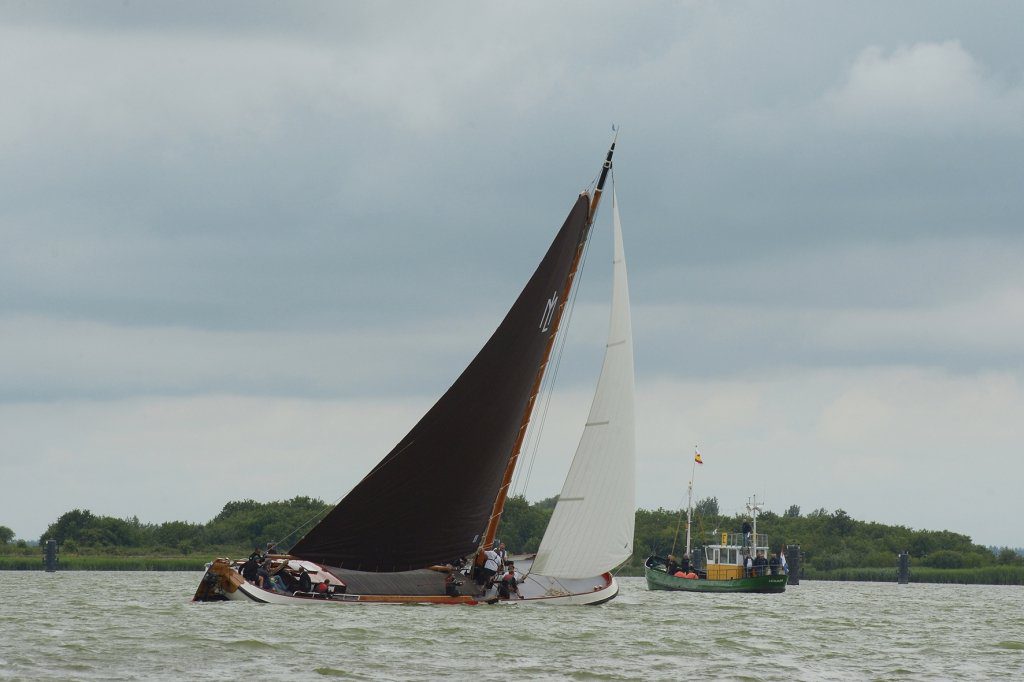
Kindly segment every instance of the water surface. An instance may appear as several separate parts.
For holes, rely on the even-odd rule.
[[[648,592],[643,578],[623,578],[620,598],[598,607],[361,605],[270,606],[243,602],[193,604],[189,600],[202,574],[145,572],[3,572],[3,595],[0,602],[0,679],[297,679],[405,680],[616,679],[638,680],[687,679],[844,680],[1024,679],[1024,587],[805,582],[781,595],[722,595]]]

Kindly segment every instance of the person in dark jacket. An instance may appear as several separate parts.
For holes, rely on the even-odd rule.
[[[502,577],[499,583],[498,590],[498,595],[500,599],[511,599],[514,593],[519,600],[523,598],[519,591],[518,584],[515,574],[514,563],[510,561],[506,563],[507,571]]]
[[[268,559],[258,566],[256,584],[261,588],[272,591],[270,571],[271,565],[271,561]]]
[[[253,553],[243,565],[240,572],[245,580],[251,583],[257,583],[257,575],[259,567],[258,553]]]
[[[453,568],[447,572],[445,579],[445,592],[447,596],[453,597],[462,596],[459,587],[464,583],[457,579],[457,575],[455,569]]]
[[[777,554],[773,552],[768,562],[769,570],[772,575],[777,575],[781,573],[781,562]]]
[[[312,591],[312,580],[305,568],[303,566],[298,579],[296,591],[307,593]]]
[[[764,554],[764,550],[758,550],[756,558],[753,561],[753,575],[758,576],[766,575],[768,570],[768,561]]]

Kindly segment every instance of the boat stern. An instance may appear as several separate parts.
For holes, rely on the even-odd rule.
[[[192,601],[197,602],[224,601],[232,599],[232,596],[244,582],[244,578],[233,568],[230,559],[218,558],[208,565],[194,596]]]

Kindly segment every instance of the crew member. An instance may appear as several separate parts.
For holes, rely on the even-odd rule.
[[[498,589],[498,595],[500,599],[510,599],[513,593],[518,599],[522,599],[523,597],[519,590],[517,581],[515,575],[514,562],[509,561],[506,565],[507,571],[501,578]]]
[[[484,564],[477,570],[475,582],[481,588],[480,593],[485,592],[491,580],[498,570],[499,562],[499,556],[495,550],[483,550],[481,553],[484,559]]]
[[[768,568],[768,561],[764,555],[764,550],[757,550],[757,556],[753,561],[754,575],[759,576],[766,575]]]

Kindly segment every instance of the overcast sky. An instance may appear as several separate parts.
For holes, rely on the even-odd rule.
[[[737,512],[755,491],[774,511],[844,508],[853,518],[966,533],[981,543],[1022,546],[1020,481],[1024,480],[1024,229],[1024,7],[1021,3],[581,2],[280,3],[4,2],[0,10],[0,523],[29,539],[73,507],[150,522],[210,520],[228,500],[314,496],[335,502],[389,450],[460,373],[511,305],[576,198],[597,174],[615,124],[622,126],[615,175],[630,274],[637,374],[638,506],[677,508],[684,496],[695,443],[704,453],[695,495],[717,497],[723,512]],[[526,493],[532,501],[558,493],[582,427],[600,366],[610,295],[610,213],[606,204],[595,229],[553,404]]]

